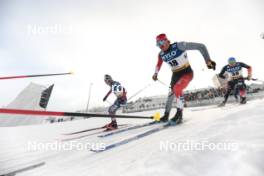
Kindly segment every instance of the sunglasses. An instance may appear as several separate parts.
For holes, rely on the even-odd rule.
[[[156,46],[158,46],[159,47],[164,45],[165,44],[165,40],[160,40],[156,42]]]
[[[234,61],[229,61],[229,65],[233,65],[237,62]]]

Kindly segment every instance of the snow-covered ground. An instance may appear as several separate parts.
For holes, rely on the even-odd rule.
[[[264,168],[263,164],[264,158],[264,99],[250,101],[245,105],[228,105],[222,108],[202,107],[191,108],[185,109],[184,115],[185,123],[179,126],[169,128],[129,143],[101,153],[94,153],[86,149],[82,149],[85,144],[90,147],[97,145],[107,145],[129,137],[133,136],[149,129],[155,128],[161,124],[130,131],[106,138],[98,138],[98,133],[72,141],[63,141],[72,137],[63,134],[67,133],[104,125],[108,120],[104,118],[94,118],[62,123],[14,127],[4,127],[0,128],[0,175],[11,173],[10,175],[27,176],[98,176],[104,175],[123,176],[141,176],[145,175],[158,176],[162,175],[173,176],[191,176],[195,175],[202,176],[224,176],[228,175],[232,176],[236,175],[243,176],[259,176],[264,175]],[[147,122],[149,120],[133,119],[120,119],[119,123],[139,124]],[[140,115],[151,115],[157,111],[138,113]],[[95,133],[101,130],[99,130],[74,135],[76,136]],[[39,150],[34,150],[34,144],[38,145]],[[70,145],[72,143],[73,149],[69,150]],[[163,109],[159,111],[163,114]],[[48,146],[49,142],[53,146]]]

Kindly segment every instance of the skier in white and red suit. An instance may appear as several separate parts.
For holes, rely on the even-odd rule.
[[[155,72],[152,78],[155,82],[158,78],[158,73],[161,67],[163,62],[166,62],[170,66],[172,73],[171,81],[170,85],[173,92],[176,97],[176,102],[177,111],[175,115],[169,122],[172,125],[174,125],[182,122],[183,111],[184,101],[183,95],[183,91],[188,85],[193,78],[193,71],[189,63],[186,51],[191,50],[199,50],[202,55],[208,68],[215,70],[216,64],[214,61],[212,61],[205,45],[200,43],[180,42],[171,43],[167,38],[166,34],[159,34],[156,38],[156,44],[161,50],[158,55],[158,61],[156,65]],[[168,121],[168,116],[160,119],[164,122]]]
[[[106,101],[109,95],[113,92],[116,97],[116,99],[114,103],[109,107],[108,111],[110,115],[112,115],[111,119],[111,123],[110,123],[104,126],[108,129],[106,130],[114,130],[118,128],[117,122],[115,117],[114,116],[116,112],[121,106],[125,106],[127,102],[127,92],[125,88],[118,82],[113,80],[111,76],[107,74],[104,76],[104,80],[107,85],[110,86],[110,90],[109,91],[105,96],[103,99],[103,101]]]

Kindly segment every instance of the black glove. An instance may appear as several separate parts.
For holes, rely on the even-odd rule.
[[[247,80],[251,80],[252,79],[252,75],[250,74],[248,74],[247,79]]]
[[[227,78],[223,75],[219,74],[218,76],[223,79],[225,79]]]
[[[215,70],[216,68],[216,63],[214,61],[210,60],[205,64],[207,64],[207,68],[210,69],[211,69]]]
[[[156,81],[158,80],[158,74],[156,72],[152,77],[153,80]]]
[[[107,97],[106,95],[103,99],[103,101],[106,101]]]

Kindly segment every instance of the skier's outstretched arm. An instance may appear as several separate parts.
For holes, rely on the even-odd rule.
[[[224,76],[224,74],[226,71],[227,66],[225,66],[225,68],[224,66],[219,74],[219,77],[223,79],[227,78]]]
[[[103,101],[107,101],[106,100],[111,93],[112,91],[112,89],[110,89],[108,93],[107,93],[103,99]]]
[[[199,50],[203,57],[206,63],[208,68],[210,69],[214,69],[215,70],[216,63],[215,62],[211,60],[209,53],[205,45],[200,43],[186,42],[179,42],[178,45],[177,45],[180,50]]]
[[[247,69],[247,73],[248,73],[247,79],[250,80],[252,79],[252,67],[246,64],[241,62],[242,63],[240,63],[242,67]]]

